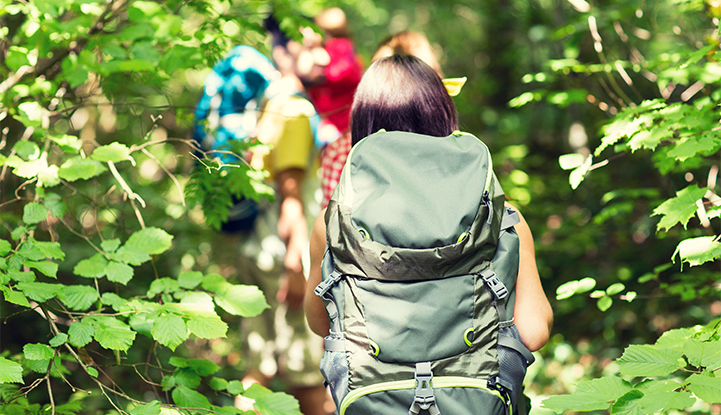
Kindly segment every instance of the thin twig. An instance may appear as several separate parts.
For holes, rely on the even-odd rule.
[[[185,201],[183,189],[181,185],[175,176],[152,154],[147,149],[143,148],[141,151],[156,162],[158,165],[171,179],[173,181],[179,192],[181,197],[181,202],[183,206],[186,206]]]
[[[109,160],[107,163],[111,172],[123,189],[127,194],[131,201],[134,199],[139,201],[142,207],[144,208],[146,207],[145,203],[142,198],[133,191],[119,173],[115,166],[113,161]]]

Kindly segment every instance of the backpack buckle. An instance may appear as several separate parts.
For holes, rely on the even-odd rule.
[[[500,280],[495,273],[489,267],[480,274],[484,281],[492,291],[497,300],[502,300],[508,295],[508,291],[504,284]]]
[[[318,296],[322,298],[325,294],[329,290],[342,279],[343,275],[337,270],[333,270],[327,279],[322,281],[314,290],[314,293]]]
[[[432,386],[432,380],[433,376],[430,362],[423,362],[421,363],[416,363],[415,377],[416,385],[414,400],[409,410],[409,415],[418,415],[422,409],[433,415],[441,415],[436,404],[434,393]]]

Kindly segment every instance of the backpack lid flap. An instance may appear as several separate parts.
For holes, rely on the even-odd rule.
[[[327,237],[338,267],[344,273],[382,279],[418,280],[456,275],[473,270],[479,272],[493,256],[501,221],[504,195],[493,174],[488,148],[471,134],[455,134],[448,137],[434,137],[402,132],[381,132],[367,137],[354,146],[344,168],[339,184],[326,213]]]

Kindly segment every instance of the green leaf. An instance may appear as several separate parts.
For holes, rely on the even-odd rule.
[[[584,411],[605,410],[611,407],[613,402],[632,390],[632,386],[623,379],[616,377],[605,377],[579,383],[573,394],[552,396],[542,401],[543,407],[559,413],[568,409],[574,411]]]
[[[17,106],[18,110],[18,114],[14,117],[20,122],[27,127],[41,127],[42,122],[43,109],[39,102],[33,101],[29,101],[21,103]]]
[[[161,410],[160,401],[154,400],[146,404],[136,406],[129,411],[130,415],[161,415]]]
[[[133,278],[134,271],[132,267],[124,263],[114,261],[110,261],[106,266],[104,272],[107,277],[108,281],[116,282],[125,285]]]
[[[657,226],[657,230],[667,230],[679,223],[681,223],[686,229],[687,223],[697,210],[697,201],[701,200],[705,194],[707,190],[706,188],[700,188],[695,184],[678,191],[675,197],[667,200],[655,209],[652,216],[659,215],[663,215]]]
[[[269,307],[262,292],[257,286],[239,285],[233,285],[220,292],[216,293],[215,301],[217,305],[224,309],[228,313],[245,317],[252,317],[258,315],[264,310]]]
[[[10,46],[7,51],[7,53],[5,61],[8,68],[12,71],[17,71],[21,66],[31,65],[30,61],[28,58],[29,52],[27,48],[16,46]]]
[[[677,361],[682,356],[668,349],[658,349],[650,345],[631,345],[625,349],[622,356],[617,360],[622,374],[630,376],[660,376],[672,373],[680,369]]]
[[[686,379],[687,385],[687,389],[699,398],[709,403],[721,403],[721,378],[708,376],[700,374],[693,374]]]
[[[40,251],[44,258],[63,260],[65,258],[65,254],[62,250],[61,245],[57,242],[53,242],[33,241],[33,247]]]
[[[220,367],[212,361],[205,359],[184,359],[184,362],[182,363],[182,367],[186,367],[191,369],[195,372],[201,376],[208,376],[213,374],[220,370]]]
[[[154,280],[150,285],[147,295],[150,298],[154,298],[157,294],[168,293],[174,293],[180,289],[178,281],[167,277]]]
[[[151,333],[154,339],[174,351],[176,347],[184,342],[188,337],[188,329],[183,319],[176,315],[164,315],[157,318],[154,323]]]
[[[630,391],[618,399],[612,408],[612,414],[637,415],[646,415],[639,406],[639,401],[644,395],[642,392],[634,389]]]
[[[217,377],[212,377],[209,382],[209,386],[215,390],[220,391],[225,391],[229,384],[229,382],[225,379]],[[241,385],[242,387],[242,382]]]
[[[53,348],[45,344],[27,344],[23,346],[23,352],[26,359],[31,360],[48,360],[53,358],[55,352]]]
[[[585,158],[583,154],[577,153],[572,153],[568,154],[561,155],[558,159],[559,165],[563,170],[571,170],[579,167],[583,165]]]
[[[110,253],[114,252],[120,247],[121,243],[120,239],[115,238],[117,239],[103,240],[101,243],[101,248],[106,252]]]
[[[151,259],[150,255],[146,252],[140,249],[131,248],[124,246],[122,246],[115,252],[109,255],[110,258],[117,261],[129,264],[134,266],[138,266],[143,264]]]
[[[37,242],[32,239],[28,239],[27,241],[23,243],[18,247],[17,252],[20,256],[30,260],[42,260],[47,259],[43,252],[38,246]]]
[[[231,380],[227,385],[227,392],[233,395],[237,395],[242,393],[246,390],[245,389],[241,381],[235,380]]]
[[[108,145],[98,147],[92,152],[91,157],[93,159],[102,162],[109,162],[107,161],[118,162],[124,161],[130,159],[130,151],[128,147],[123,144],[116,142],[114,142]]]
[[[61,346],[67,342],[69,338],[67,334],[63,333],[58,333],[57,335],[52,338],[49,342],[50,346],[54,348]]]
[[[183,293],[180,304],[185,305],[190,305],[196,312],[201,313],[203,312],[208,313],[215,313],[215,305],[211,296],[207,293],[203,292],[198,292],[194,291],[192,292],[187,292]]]
[[[63,284],[53,284],[38,282],[21,282],[16,285],[16,288],[20,289],[25,296],[40,303],[45,302],[54,297],[63,289]]]
[[[657,147],[660,142],[664,140],[672,137],[672,131],[664,127],[660,127],[658,128],[652,128],[648,130],[642,130],[637,132],[629,139],[628,144],[632,152],[634,152],[642,148],[653,150]]]
[[[612,296],[620,293],[625,289],[625,285],[622,283],[615,283],[613,284],[607,288],[606,293],[607,295]]]
[[[4,286],[0,286],[0,290],[2,290],[4,295],[5,301],[21,306],[30,307],[29,301],[27,299],[24,294],[18,291],[15,291],[8,287]]]
[[[96,253],[90,258],[82,260],[74,267],[73,271],[76,275],[88,278],[99,278],[104,276],[106,272],[106,268],[108,264],[108,260],[101,253]]]
[[[162,390],[164,391],[168,391],[172,389],[176,386],[175,383],[175,378],[172,376],[164,376],[161,381]]]
[[[129,326],[114,317],[104,316],[93,316],[92,323],[95,328],[94,338],[101,346],[107,349],[125,351],[131,347],[136,335],[136,334]]]
[[[711,236],[690,238],[680,242],[671,258],[675,261],[676,256],[679,255],[682,261],[687,263],[691,266],[697,266],[721,258],[721,242],[717,241],[717,237]]]
[[[572,189],[576,189],[584,179],[589,170],[592,165],[593,157],[589,155],[586,159],[583,164],[582,164],[571,172],[569,176],[569,183]]]
[[[597,302],[597,306],[600,311],[604,312],[606,311],[612,306],[613,300],[612,298],[607,296],[602,296]]]
[[[4,256],[8,254],[8,253],[12,251],[12,247],[11,243],[3,239],[0,239],[0,256]]]
[[[59,196],[54,193],[49,193],[45,198],[45,205],[48,209],[53,217],[58,218],[62,218],[65,214],[68,209],[67,205],[61,200]]]
[[[721,366],[721,340],[702,341],[695,338],[691,338],[684,344],[683,353],[687,358],[690,364],[697,367],[702,367],[711,369],[715,369]]]
[[[53,262],[47,261],[24,261],[23,265],[29,268],[32,268],[37,270],[47,277],[57,278],[58,264]]]
[[[242,395],[255,400],[253,407],[263,415],[302,415],[299,406],[298,401],[292,396],[282,392],[272,392],[268,389],[258,384],[254,384]]]
[[[152,227],[148,227],[132,234],[126,242],[125,246],[134,250],[138,250],[146,252],[151,255],[161,254],[171,247],[173,236],[160,229]]]
[[[99,297],[98,292],[93,287],[80,285],[74,285],[72,286],[64,286],[58,294],[58,298],[62,301],[61,302],[71,309],[76,310],[87,310]]]
[[[556,299],[560,300],[569,298],[576,294],[587,292],[594,288],[596,284],[596,280],[592,278],[588,277],[580,280],[575,280],[564,283],[559,286],[556,291]]]
[[[203,276],[201,272],[197,271],[186,271],[178,276],[178,282],[181,288],[188,289],[193,289],[197,287],[201,283]]]
[[[99,375],[98,371],[95,368],[88,366],[86,368],[88,374],[96,379]]]
[[[15,362],[9,360],[3,357],[0,357],[0,384],[9,383],[24,383],[22,379],[22,375],[23,369],[21,365]]]
[[[639,404],[646,414],[664,413],[672,409],[683,409],[691,406],[696,403],[696,399],[692,397],[690,392],[682,391],[682,386],[679,382],[665,380],[648,379],[636,385],[637,389],[643,392],[644,396],[640,399]]]
[[[18,241],[27,233],[28,229],[24,226],[17,226],[11,233],[11,238],[14,240]]]
[[[202,288],[209,291],[216,293],[225,290],[233,284],[228,283],[221,275],[217,274],[209,274],[204,277],[201,284]]]
[[[190,368],[179,368],[174,371],[173,376],[176,386],[185,386],[191,389],[197,389],[200,385],[202,380],[200,376],[195,371]]]
[[[210,409],[211,405],[205,396],[196,391],[181,385],[172,390],[172,396],[174,403],[179,406],[189,408],[197,408]]]
[[[116,312],[120,312],[120,311],[125,309],[128,301],[121,297],[116,294],[108,292],[106,292],[101,295],[101,300],[102,304],[106,305],[110,305]]]
[[[69,153],[78,154],[82,146],[82,141],[78,137],[70,135],[63,134],[58,136],[50,135],[49,134],[47,138],[51,140],[57,144],[65,152]]]
[[[33,272],[27,271],[10,271],[6,274],[12,279],[19,282],[31,282],[35,280],[35,275]]]
[[[36,143],[32,141],[26,140],[20,140],[13,145],[13,149],[17,154],[19,156],[26,160],[30,160],[30,161],[39,159],[41,153],[40,149]]]
[[[228,329],[228,325],[222,321],[220,317],[216,315],[199,315],[190,317],[187,326],[190,332],[200,338],[211,339],[225,337]]]
[[[30,225],[32,224],[36,224],[45,220],[49,211],[45,206],[39,203],[35,202],[30,202],[24,206],[23,212],[23,222]]]
[[[721,140],[711,132],[705,132],[699,136],[701,137],[691,136],[680,142],[672,149],[668,152],[668,156],[672,157],[681,162],[685,161],[687,159],[694,157],[698,154],[711,153],[716,152],[721,144]]]
[[[70,326],[68,330],[68,334],[69,338],[68,342],[72,345],[76,347],[82,347],[86,345],[91,342],[95,333],[95,329],[92,324],[81,321],[74,321]]]
[[[103,173],[108,169],[103,164],[96,160],[84,158],[78,156],[67,160],[59,169],[58,173],[59,177],[67,181],[71,182],[82,179],[87,180]]]

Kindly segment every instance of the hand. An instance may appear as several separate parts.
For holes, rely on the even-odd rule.
[[[299,271],[286,268],[285,272],[281,278],[279,289],[277,295],[278,301],[287,305],[289,309],[301,309],[303,306],[304,298],[306,287],[306,281],[301,268],[301,270]]]

